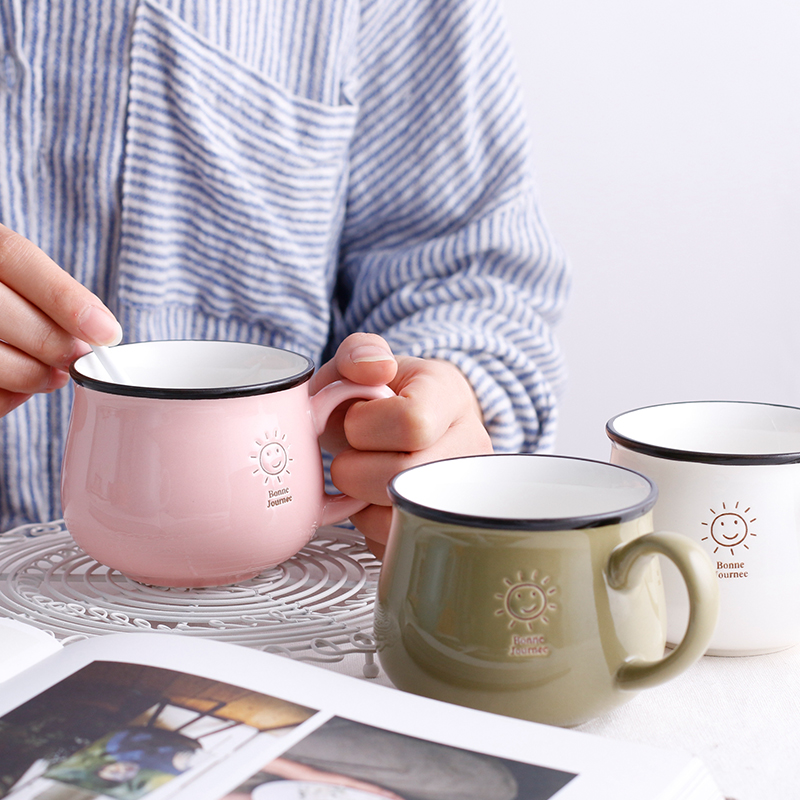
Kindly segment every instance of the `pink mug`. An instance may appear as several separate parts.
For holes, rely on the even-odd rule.
[[[333,409],[352,398],[375,399],[394,396],[389,387],[359,385],[344,381],[331,383],[311,397],[308,386],[315,366],[307,357],[285,350],[253,344],[215,341],[158,341],[121,345],[108,351],[121,381],[112,379],[94,353],[79,358],[70,369],[75,395],[62,470],[62,500],[65,523],[76,543],[95,560],[141,583],[175,587],[219,586],[245,580],[292,557],[313,537],[318,527],[343,521],[367,504],[351,497],[325,493],[322,459],[318,440]]]

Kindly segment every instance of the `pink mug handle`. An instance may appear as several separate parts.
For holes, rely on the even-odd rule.
[[[328,384],[310,398],[312,418],[317,436],[321,435],[333,410],[346,400],[353,399],[363,399],[367,400],[394,397],[395,393],[387,385],[362,385],[343,379]],[[320,526],[331,525],[341,522],[366,507],[369,503],[344,494],[332,495],[325,493],[325,499]]]

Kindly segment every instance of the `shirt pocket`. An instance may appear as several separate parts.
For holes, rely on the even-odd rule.
[[[200,36],[194,29],[153,2],[140,2],[134,21],[122,191],[122,213],[118,283],[121,317],[135,338],[194,336],[209,332],[210,319],[248,327],[219,332],[220,337],[241,336],[317,352],[328,336],[330,300],[345,202],[349,146],[357,117],[353,105],[327,105],[298,97]]]

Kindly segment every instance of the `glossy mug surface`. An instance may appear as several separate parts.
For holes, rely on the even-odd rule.
[[[322,460],[318,439],[333,408],[351,398],[371,399],[393,395],[387,386],[362,386],[342,381],[330,384],[311,397],[308,388],[314,365],[307,357],[284,350],[252,344],[208,341],[166,341],[129,344],[112,348],[110,354],[127,383],[112,382],[93,352],[77,360],[71,369],[75,394],[62,471],[62,500],[65,523],[77,544],[97,561],[145,584],[195,588],[243,581],[293,556],[310,540],[319,526],[340,522],[365,505],[351,497],[325,494]]]
[[[800,640],[800,408],[748,402],[701,401],[658,405],[634,410],[616,416],[605,426],[612,443],[611,461],[647,474],[659,487],[659,499],[653,511],[658,528],[678,531],[696,541],[713,560],[721,594],[720,619],[708,650],[711,655],[753,655],[785,649]],[[665,564],[664,577],[669,614],[668,641],[677,641],[685,627],[688,611],[678,576]]]
[[[639,690],[663,683],[688,668],[705,651],[716,620],[717,586],[712,566],[700,547],[684,537],[653,532],[651,509],[658,493],[650,480],[630,470],[598,462],[556,456],[495,454],[440,461],[408,469],[392,480],[393,522],[376,600],[375,633],[381,665],[397,688],[463,705],[549,724],[575,726],[625,702]],[[691,626],[680,645],[665,657],[665,607],[656,552],[673,560],[684,575],[693,610]]]

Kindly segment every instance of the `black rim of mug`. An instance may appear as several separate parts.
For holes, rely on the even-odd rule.
[[[621,433],[617,428],[617,422],[624,417],[643,411],[671,406],[706,405],[735,405],[784,409],[800,413],[797,407],[779,404],[745,401],[706,400],[668,403],[645,406],[620,413],[609,420],[606,424],[606,434],[611,441],[628,450],[661,459],[716,465],[741,466],[774,465],[800,463],[800,452],[766,453],[719,453],[696,450],[676,449],[632,438]]]
[[[418,517],[441,523],[449,523],[463,527],[512,531],[539,531],[582,530],[613,525],[639,518],[651,510],[656,503],[658,490],[654,482],[638,471],[622,466],[585,458],[550,454],[512,453],[501,454],[495,453],[452,458],[411,467],[396,475],[388,484],[388,493],[393,503],[398,509]],[[494,459],[498,458],[549,459],[580,462],[599,465],[605,468],[631,473],[649,487],[648,495],[635,505],[609,511],[570,517],[532,518],[514,518],[481,516],[440,509],[416,502],[406,497],[397,489],[396,484],[405,474],[424,469],[436,463],[474,459]]]
[[[301,354],[281,348],[249,343],[223,342],[232,345],[239,344],[290,353],[304,361],[305,365],[295,373],[281,379],[254,384],[237,386],[194,388],[152,387],[117,383],[88,376],[80,372],[76,365],[84,356],[76,360],[69,368],[69,373],[72,379],[78,386],[104,393],[124,396],[163,399],[216,399],[254,396],[286,390],[307,382],[314,372],[314,361]],[[122,347],[134,347],[138,344],[152,344],[156,342],[141,342],[122,345]],[[164,340],[172,342],[192,342],[205,340]]]

